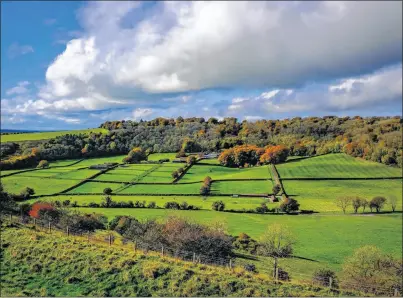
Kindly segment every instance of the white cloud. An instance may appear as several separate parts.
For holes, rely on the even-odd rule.
[[[8,57],[12,59],[18,56],[25,55],[34,52],[34,50],[32,46],[30,45],[20,45],[17,43],[13,43],[9,46],[8,51]]]
[[[30,83],[27,81],[23,81],[21,82],[20,82],[14,87],[7,90],[6,93],[8,95],[20,94],[24,94],[28,92],[29,91],[27,87]]]
[[[133,111],[133,118],[136,120],[144,119],[153,114],[153,110],[148,108],[138,108]]]

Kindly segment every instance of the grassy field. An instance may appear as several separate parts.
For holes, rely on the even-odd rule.
[[[8,177],[5,177],[1,179],[3,185],[6,191],[12,193],[20,193],[22,189],[28,186],[34,189],[36,195],[53,194],[64,190],[72,186],[78,182],[77,180],[54,179],[50,179],[39,177],[21,177],[19,174]]]
[[[157,161],[161,159],[165,159],[167,158],[171,161],[176,158],[176,156],[175,158],[176,153],[153,153],[148,156],[148,160],[151,161]]]
[[[122,186],[122,184],[116,183],[110,183],[90,182],[86,182],[86,183],[68,192],[69,193],[75,194],[86,193],[102,193],[104,189],[109,187],[113,191],[117,189]],[[79,197],[75,197],[75,200],[79,201]]]
[[[196,183],[192,184],[186,184],[164,185],[150,185],[140,184],[131,186],[118,193],[123,194],[179,194],[193,194],[197,195],[200,191],[201,183]]]
[[[222,194],[267,194],[271,192],[272,184],[270,180],[265,181],[244,181],[240,182],[236,181],[225,181],[213,182],[211,188],[211,193],[213,194],[217,193]]]
[[[199,164],[209,164],[218,165],[220,164],[218,160],[216,159],[204,159],[196,163]]]
[[[13,134],[5,135],[1,135],[1,143],[12,142],[32,141],[37,140],[42,140],[54,138],[58,136],[61,136],[67,134],[88,134],[92,132],[97,133],[108,133],[108,130],[99,128],[91,128],[93,129],[79,130],[65,131],[45,132],[31,133]]]
[[[281,178],[358,178],[375,177],[379,178],[386,177],[402,177],[402,170],[377,163],[355,158],[344,154],[329,154],[327,155],[319,156],[310,158],[292,161],[277,165],[276,166],[280,174]]]
[[[270,179],[269,171],[267,166],[254,167],[250,168],[241,169],[235,168],[229,168],[221,166],[217,166],[199,165],[196,164],[189,169],[185,176],[181,178],[180,182],[191,182],[202,181],[206,176],[210,176],[214,180],[243,179],[256,179],[254,178],[263,179]]]
[[[130,215],[139,219],[156,218],[161,220],[169,215],[176,215],[207,224],[217,221],[223,221],[227,226],[228,232],[234,235],[244,232],[257,239],[263,234],[269,224],[276,223],[287,225],[296,237],[295,256],[311,259],[320,262],[323,266],[328,265],[338,270],[345,257],[351,255],[354,249],[364,245],[375,245],[385,251],[397,257],[401,257],[402,253],[401,239],[402,231],[402,215],[397,213],[392,215],[374,215],[370,216],[338,215],[300,215],[296,216],[276,215],[241,214],[210,211],[182,211],[159,209],[127,209],[79,208],[84,212],[93,212],[105,214],[110,219],[117,215]]]
[[[123,158],[127,155],[119,155],[117,156],[104,157],[90,158],[86,159],[77,164],[78,165],[81,167],[87,167],[93,165],[101,164],[109,162],[114,162],[121,163]]]
[[[321,212],[339,212],[342,210],[335,205],[335,198],[343,196],[358,196],[363,197],[369,200],[376,196],[384,196],[388,198],[392,195],[398,198],[398,210],[402,210],[402,180],[344,180],[336,181],[332,180],[312,181],[290,181],[284,180],[283,184],[288,194],[298,200],[302,209],[314,210]],[[385,206],[385,210],[391,210],[390,204]],[[349,212],[353,211],[352,207],[348,207]]]
[[[14,296],[51,297],[67,296],[78,297],[86,296],[95,297],[173,297],[239,296],[290,296],[313,296],[346,295],[342,293],[331,292],[327,289],[295,284],[281,283],[275,284],[273,280],[263,275],[258,275],[238,269],[233,271],[223,267],[211,266],[180,261],[169,257],[161,258],[159,253],[151,252],[146,255],[140,251],[134,252],[132,245],[113,244],[111,248],[101,243],[88,243],[83,238],[67,237],[62,233],[55,231],[50,234],[22,227],[9,227],[2,230],[2,238],[3,248],[2,261],[5,265],[2,269],[2,296],[16,297]]]

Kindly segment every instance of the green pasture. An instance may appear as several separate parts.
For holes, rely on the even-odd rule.
[[[349,196],[359,196],[370,200],[376,196],[383,196],[388,199],[391,195],[396,197],[398,201],[397,209],[402,211],[402,180],[328,180],[308,181],[284,180],[283,184],[288,195],[298,200],[301,209],[313,210],[321,212],[341,212],[340,208],[336,206],[335,201],[336,197]],[[385,210],[391,210],[391,205],[386,203]],[[348,207],[348,212],[353,212],[352,207]]]
[[[92,165],[102,164],[106,163],[113,162],[121,163],[123,159],[126,155],[119,155],[117,156],[103,157],[89,158],[84,160],[77,164],[78,165],[81,167],[88,167]]]
[[[257,239],[263,234],[269,224],[278,223],[288,226],[290,230],[296,237],[295,256],[311,259],[313,263],[323,266],[329,265],[338,269],[346,257],[352,254],[355,249],[364,245],[374,245],[396,257],[401,257],[402,253],[401,239],[402,231],[402,214],[364,215],[275,215],[269,214],[265,215],[208,211],[188,211],[157,209],[149,209],[83,208],[79,208],[83,212],[92,212],[105,214],[110,219],[118,215],[124,215],[133,216],[139,219],[156,218],[161,220],[170,215],[175,215],[206,224],[218,221],[225,223],[230,234],[237,235],[243,232]]]
[[[1,143],[12,142],[32,141],[49,139],[68,134],[90,134],[91,132],[98,133],[102,133],[107,134],[108,130],[100,128],[93,128],[91,129],[81,130],[63,131],[47,132],[27,133],[17,134],[1,135]]]
[[[198,165],[196,164],[190,168],[187,172],[185,176],[180,179],[179,182],[191,182],[202,181],[206,176],[210,176],[214,180],[242,179],[270,179],[269,170],[267,166],[254,167],[241,169],[237,168],[229,168],[221,166]]]
[[[0,179],[6,191],[11,193],[15,193],[17,194],[21,192],[21,190],[27,187],[33,188],[35,191],[35,195],[40,195],[56,193],[64,190],[72,186],[78,182],[77,180],[60,179],[56,179],[39,177],[22,177],[19,175],[8,176]]]
[[[217,193],[218,194],[266,194],[271,193],[272,184],[270,180],[265,181],[223,181],[213,182],[211,186],[211,193],[213,194]]]
[[[107,181],[126,182],[130,182],[136,179],[136,178],[144,173],[144,171],[125,171],[129,173],[125,173],[119,172],[117,173],[113,171],[109,171],[95,178],[94,180]]]
[[[207,164],[212,165],[210,164],[215,165],[220,165],[219,161],[217,160],[219,159],[204,159],[199,161],[198,160],[197,164]]]
[[[176,156],[175,158],[176,153],[153,153],[148,156],[148,160],[151,161],[157,161],[161,159],[165,159],[167,158],[171,161],[176,158]]]
[[[50,161],[49,164],[50,168],[56,167],[68,167],[73,164],[77,162],[79,163],[75,164],[77,165],[80,165],[80,162],[78,162],[80,159],[67,159],[69,160],[64,160]]]
[[[109,187],[113,191],[122,186],[124,184],[115,183],[87,182],[72,190],[68,192],[72,194],[89,193],[102,193],[104,189]],[[78,200],[79,196],[75,199]]]
[[[299,160],[298,159],[276,165],[281,178],[367,178],[374,177],[378,178],[387,177],[399,177],[403,175],[401,169],[395,168],[378,163],[352,157],[345,154],[328,154],[325,155]]]
[[[144,194],[193,194],[198,195],[200,192],[201,183],[195,183],[191,184],[181,184],[163,185],[141,184],[133,185],[119,192],[121,194],[137,194],[135,193]]]

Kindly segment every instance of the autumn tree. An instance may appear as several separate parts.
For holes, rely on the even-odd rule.
[[[275,277],[278,265],[278,259],[290,256],[293,251],[293,246],[295,243],[295,239],[293,235],[287,226],[276,223],[269,226],[265,233],[260,238],[258,251],[260,255],[271,257],[274,259],[273,276]]]
[[[349,197],[337,197],[335,201],[336,206],[337,206],[342,209],[342,210],[345,215],[346,211],[346,210],[351,201],[351,198]]]
[[[194,165],[192,164],[196,163],[196,157],[193,155],[189,156],[187,159],[187,163],[190,165]]]
[[[282,145],[278,145],[276,146],[270,146],[266,147],[264,152],[261,156],[260,158],[260,162],[264,164],[277,164],[286,160],[289,154],[289,149]]]

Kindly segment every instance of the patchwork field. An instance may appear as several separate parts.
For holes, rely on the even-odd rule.
[[[270,175],[269,170],[267,166],[254,167],[241,169],[237,168],[229,168],[221,166],[205,165],[200,165],[196,164],[189,169],[186,174],[178,183],[189,182],[193,182],[202,181],[206,176],[210,176],[213,180],[248,179],[271,179]]]
[[[116,183],[108,183],[90,182],[86,182],[85,184],[78,186],[80,187],[75,188],[68,192],[69,193],[73,194],[88,193],[102,193],[104,189],[109,187],[113,191],[117,189],[122,186],[122,184]],[[75,197],[75,200],[79,201],[79,197]]]
[[[167,159],[167,158],[171,161],[176,158],[176,156],[175,158],[176,153],[153,153],[148,156],[148,160],[151,161],[157,161],[161,159]]]
[[[99,128],[92,128],[94,129],[79,130],[65,131],[45,132],[31,133],[13,134],[5,135],[1,135],[1,143],[12,142],[27,141],[42,140],[54,138],[58,136],[61,136],[67,134],[88,134],[92,132],[97,133],[101,132],[102,133],[108,133],[108,130]]]
[[[272,184],[270,180],[265,181],[242,181],[241,183],[237,181],[225,181],[213,182],[211,188],[212,194],[217,194],[215,193],[222,194],[266,194],[271,193]]]
[[[46,179],[38,177],[22,177],[18,175],[14,175],[9,177],[5,177],[1,179],[5,190],[11,193],[20,194],[21,190],[28,186],[34,189],[36,195],[53,194],[64,190],[72,186],[78,182],[75,180],[51,179]]]
[[[133,185],[119,192],[119,194],[191,194],[198,195],[200,191],[201,183],[194,183],[190,184],[184,184],[162,185],[151,185],[143,184]]]
[[[391,167],[377,163],[359,159],[343,154],[330,154],[304,159],[296,159],[276,166],[282,179],[287,178],[366,178],[401,177],[402,173],[401,169]]]

